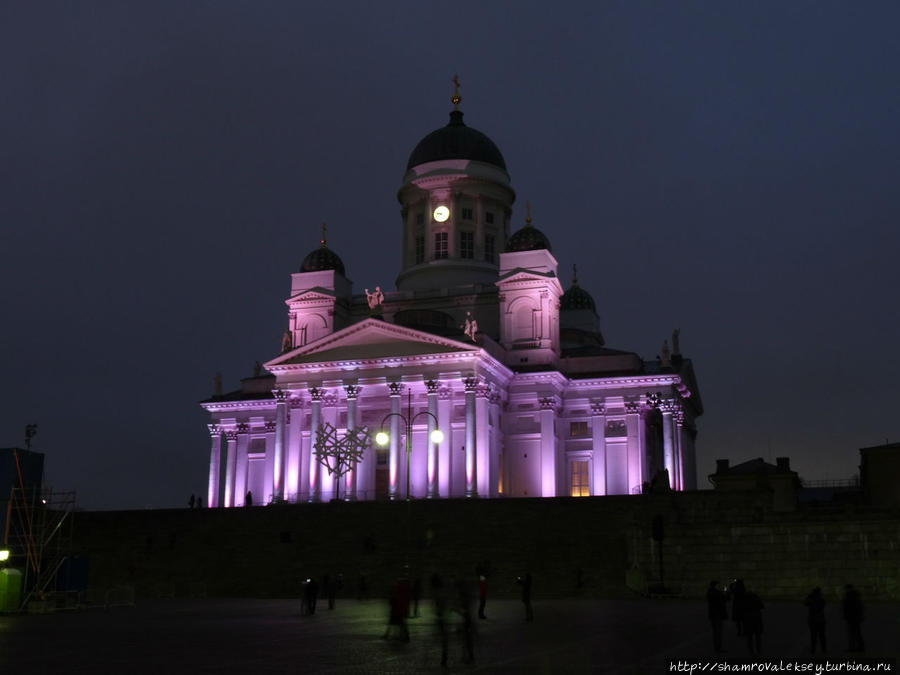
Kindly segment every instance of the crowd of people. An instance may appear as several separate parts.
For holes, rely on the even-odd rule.
[[[707,592],[708,617],[711,625],[714,652],[723,653],[723,625],[729,616],[728,604],[731,603],[731,618],[735,625],[737,636],[746,640],[748,651],[753,655],[762,654],[763,616],[764,604],[758,594],[748,589],[743,579],[734,579],[730,584],[722,587],[716,579],[710,582]],[[848,652],[864,652],[864,643],[861,631],[861,624],[863,620],[863,605],[860,593],[852,584],[846,584],[841,603],[843,617],[847,628]],[[804,600],[810,637],[810,653],[815,654],[817,646],[823,654],[827,652],[826,629],[826,601],[820,586],[812,589]]]

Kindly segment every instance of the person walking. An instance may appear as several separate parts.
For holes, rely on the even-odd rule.
[[[763,625],[762,612],[764,605],[762,601],[756,593],[748,591],[744,596],[743,617],[743,627],[747,640],[749,651],[753,654],[759,655],[761,652],[761,638],[763,631]]]
[[[714,652],[719,653],[723,651],[722,642],[723,623],[727,616],[727,598],[724,592],[718,588],[718,581],[714,580],[710,582],[707,593],[708,615],[712,629]]]
[[[845,585],[845,592],[842,603],[843,614],[844,618],[847,623],[848,637],[848,650],[852,652],[860,652],[864,651],[864,643],[861,631],[861,625],[864,615],[864,610],[860,593],[850,584]]]
[[[822,653],[826,653],[825,622],[825,601],[820,587],[815,587],[807,597],[804,603],[808,611],[808,624],[810,632],[810,652],[815,653],[817,641],[821,646]]]

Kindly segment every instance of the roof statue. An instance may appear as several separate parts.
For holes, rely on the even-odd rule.
[[[673,355],[679,356],[681,355],[679,337],[680,333],[680,329],[676,328],[672,334],[672,351]]]
[[[283,334],[282,341],[281,350],[283,353],[292,350],[292,338],[291,331],[286,328]]]
[[[375,291],[371,293],[366,287],[365,291],[368,305],[371,310],[373,310],[382,305],[384,299],[384,295],[379,286],[376,286]]]
[[[668,344],[668,340],[664,340],[662,347],[661,365],[664,367],[671,367],[671,354],[670,349]]]
[[[475,337],[478,329],[477,321],[472,317],[470,312],[467,312],[466,320],[464,326],[464,333],[474,342],[476,341]]]

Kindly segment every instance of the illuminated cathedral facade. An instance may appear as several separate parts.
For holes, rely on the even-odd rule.
[[[240,390],[216,394],[201,404],[211,416],[208,506],[228,507],[277,502],[396,499],[412,498],[582,497],[641,493],[651,485],[677,490],[696,488],[695,421],[703,412],[690,360],[681,355],[676,331],[657,359],[645,360],[632,352],[606,348],[594,299],[574,279],[564,291],[549,238],[526,218],[524,227],[510,234],[514,193],[501,151],[486,135],[464,124],[457,94],[448,124],[425,136],[412,151],[398,195],[403,219],[398,230],[403,261],[394,289],[354,294],[341,258],[322,240],[291,277],[283,351],[241,382]],[[317,429],[334,427],[338,438],[359,427],[389,432],[386,448],[372,442],[352,469],[339,478],[330,474],[316,455]],[[429,440],[435,426],[444,433],[439,444]]]

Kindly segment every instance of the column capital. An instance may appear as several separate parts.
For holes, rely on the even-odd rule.
[[[606,411],[605,403],[598,402],[594,401],[596,402],[591,402],[591,409],[593,415],[604,415]]]
[[[236,430],[238,434],[248,434],[250,430],[249,424],[245,423],[238,423]]]
[[[269,420],[265,422],[265,427],[264,427],[266,432],[274,432],[276,428],[276,422],[273,420]]]
[[[647,392],[645,395],[645,403],[647,407],[654,408],[659,408],[661,404],[662,400],[662,395],[658,392]]]
[[[235,441],[237,440],[238,432],[236,429],[229,429],[224,432],[225,437],[227,442]]]
[[[216,438],[222,431],[222,427],[218,424],[207,424],[208,429],[211,437]]]
[[[479,384],[479,380],[475,377],[466,377],[463,381],[464,387],[466,393],[476,393]]]
[[[289,400],[289,404],[291,409],[299,409],[303,407],[303,400],[299,397],[291,397]]]
[[[319,387],[314,386],[309,388],[310,397],[312,402],[320,402],[324,393],[323,389]]]
[[[675,398],[667,398],[661,400],[658,406],[663,413],[667,413],[671,414],[679,412],[681,409],[681,405],[679,400]]]
[[[452,389],[447,386],[443,386],[439,388],[438,393],[439,399],[443,400],[447,400],[451,399],[452,395]]]
[[[361,390],[361,389],[358,385],[350,384],[346,384],[344,387],[347,400],[356,400]]]
[[[543,397],[539,399],[540,410],[552,410],[558,413],[560,407],[560,402],[558,397],[554,396],[547,397]]]
[[[274,397],[278,403],[282,403],[286,401],[287,396],[287,392],[282,389],[272,389],[272,393]]]
[[[424,382],[429,395],[433,394],[437,394],[439,389],[439,382],[432,379],[430,379]]]
[[[388,384],[390,392],[390,396],[400,396],[403,387],[402,383],[398,382],[392,382]]]

